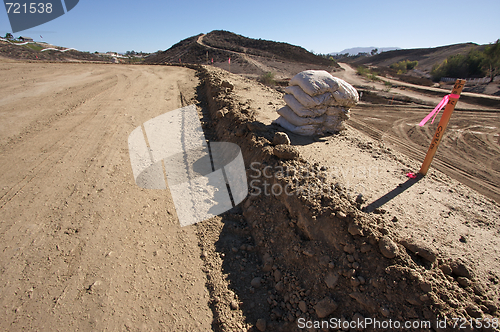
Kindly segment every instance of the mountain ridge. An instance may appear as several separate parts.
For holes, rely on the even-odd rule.
[[[452,55],[461,54],[465,54],[474,49],[482,51],[487,46],[468,42],[469,43],[464,43],[448,45],[436,47],[424,48],[406,49],[394,50],[376,54],[376,55],[368,57],[361,57],[354,59],[346,59],[345,61],[351,64],[358,65],[364,65],[388,67],[392,64],[403,60],[418,61],[417,69],[424,71],[429,72],[436,63],[440,63]]]
[[[327,54],[332,55],[340,55],[344,54],[349,53],[350,56],[356,55],[360,53],[370,53],[373,49],[377,49],[379,53],[385,52],[393,50],[399,50],[403,48],[397,47],[380,47],[370,46],[368,47],[357,47],[345,49],[339,52],[332,52]]]

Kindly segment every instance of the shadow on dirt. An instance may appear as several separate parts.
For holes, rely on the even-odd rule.
[[[411,187],[418,182],[423,178],[421,174],[417,174],[417,178],[410,178],[405,182],[399,185],[395,188],[383,196],[366,206],[363,210],[365,212],[372,212],[376,209],[379,208],[393,199]]]

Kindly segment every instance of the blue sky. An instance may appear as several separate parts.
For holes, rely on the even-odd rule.
[[[181,40],[194,35],[218,29],[231,31],[248,37],[287,42],[320,53],[328,53],[359,46],[395,47],[408,48],[433,47],[466,42],[485,44],[493,42],[500,38],[500,0],[414,1],[397,0],[365,1],[348,0],[282,1],[238,1],[148,0],[144,1],[130,0],[80,0],[77,6],[66,14],[48,23],[14,34],[15,38],[22,35],[45,41],[55,45],[75,48],[82,51],[112,51],[123,52],[130,50],[149,52],[166,49]],[[12,31],[3,6],[0,10],[0,36]]]

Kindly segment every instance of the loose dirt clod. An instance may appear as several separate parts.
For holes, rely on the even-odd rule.
[[[457,260],[452,262],[450,268],[451,266],[452,273],[453,273],[458,276],[464,277],[469,279],[473,277],[473,273],[470,267],[464,262],[460,260]]]
[[[434,263],[435,262],[437,258],[437,254],[433,249],[426,245],[422,243],[418,243],[410,239],[406,240],[403,240],[400,242],[403,246],[417,255],[423,258],[432,263]]]
[[[283,132],[276,132],[273,139],[273,144],[276,145],[284,144],[286,145],[290,145],[290,140],[287,134]]]
[[[338,307],[337,303],[334,302],[331,298],[327,297],[326,297],[315,305],[314,309],[318,318],[324,318],[328,316],[334,312]]]
[[[293,160],[299,158],[300,155],[297,149],[293,146],[281,144],[274,147],[273,152],[274,155],[281,159],[286,160]]]
[[[251,285],[251,286],[255,288],[259,288],[261,287],[262,279],[263,278],[257,277],[253,279],[252,278]]]
[[[256,326],[258,330],[262,332],[266,331],[266,320],[264,319],[258,319],[256,323]]]
[[[334,287],[338,284],[339,278],[338,274],[330,272],[326,277],[325,280],[325,282],[328,288],[336,288]]]
[[[387,258],[391,259],[395,257],[399,251],[397,246],[389,237],[385,236],[379,240],[379,248],[382,254],[383,255]]]

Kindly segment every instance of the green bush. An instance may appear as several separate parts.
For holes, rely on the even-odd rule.
[[[365,67],[361,66],[358,66],[357,69],[357,74],[361,76],[367,76],[369,72],[369,69]]]
[[[357,74],[366,78],[373,81],[377,81],[380,79],[377,77],[378,73],[376,72],[372,72],[369,68],[362,66],[358,66],[357,69]]]
[[[275,74],[271,72],[266,72],[260,76],[259,80],[262,84],[269,85],[274,85],[276,84],[275,79]]]
[[[392,89],[392,83],[385,81],[384,83],[385,87],[385,91],[388,92]]]
[[[378,81],[380,80],[377,75],[377,73],[371,73],[366,77],[369,79],[373,81]]]
[[[494,78],[500,71],[500,38],[496,42],[487,46],[486,47],[483,53],[484,57],[483,65],[483,69],[489,74],[490,78],[490,82],[493,82]]]
[[[472,50],[467,54],[458,54],[450,56],[441,63],[434,65],[431,71],[431,76],[434,81],[438,81],[443,77],[463,78],[478,77],[482,77],[486,75],[486,73],[484,69],[485,57],[484,53],[476,50]]]
[[[403,74],[410,70],[414,69],[418,64],[418,61],[414,61],[405,60],[401,61],[400,61],[391,65],[390,68],[397,70],[398,74]]]
[[[414,60],[416,61],[408,61],[407,59],[407,70],[413,70],[417,65],[418,67],[418,61]]]

